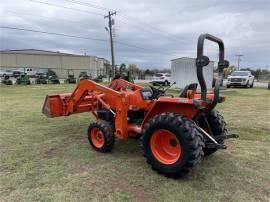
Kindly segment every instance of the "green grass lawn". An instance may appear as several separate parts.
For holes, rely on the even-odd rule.
[[[223,113],[228,124],[229,131],[240,135],[240,139],[233,139],[226,141],[228,149],[220,151],[205,159],[200,165],[196,167],[190,175],[182,179],[169,179],[152,171],[150,167],[145,161],[138,140],[133,139],[117,141],[112,153],[105,154],[97,153],[90,148],[86,134],[87,128],[92,118],[88,113],[73,115],[69,117],[49,119],[40,113],[45,97],[48,93],[67,92],[73,89],[75,85],[47,85],[41,86],[34,85],[30,86],[0,86],[0,110],[1,115],[0,134],[0,201],[87,201],[91,200],[98,201],[270,201],[270,91],[265,89],[231,89],[223,92],[227,97],[227,101],[217,107]]]

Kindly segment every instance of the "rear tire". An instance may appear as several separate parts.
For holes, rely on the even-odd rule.
[[[109,122],[101,120],[97,120],[89,125],[88,132],[88,139],[91,146],[97,151],[104,153],[111,151],[115,141],[115,138],[111,124]]]
[[[227,135],[226,122],[224,121],[224,117],[217,111],[216,110],[212,110],[206,117],[212,132],[213,136],[214,139],[220,144],[224,144]],[[203,150],[204,152],[204,156],[208,156],[212,154],[218,150],[215,148],[209,148],[205,147]],[[217,139],[214,137],[219,136],[222,138]],[[210,140],[209,141],[207,138],[205,143],[209,142],[207,141],[211,142]],[[199,127],[204,127],[202,126],[201,126]]]
[[[193,167],[202,160],[203,156],[203,150],[204,144],[202,135],[198,131],[195,127],[194,123],[188,119],[177,114],[171,113],[164,113],[153,118],[145,125],[142,134],[142,139],[144,154],[148,163],[159,173],[163,174],[168,177],[173,177],[175,178],[183,176],[190,172]]]

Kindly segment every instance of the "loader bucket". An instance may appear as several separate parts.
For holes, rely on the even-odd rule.
[[[67,97],[69,97],[70,94],[65,94],[67,95],[47,95],[42,109],[42,113],[49,117],[54,117],[65,116],[65,104],[64,104]]]
[[[72,112],[70,113],[67,111],[68,101],[72,94],[73,93],[65,93],[63,94],[47,95],[44,104],[43,103],[42,113],[51,118],[56,117],[64,116],[68,116],[71,114],[86,112],[92,111],[93,107],[97,105],[97,102],[94,96],[90,95],[84,96],[74,107]]]

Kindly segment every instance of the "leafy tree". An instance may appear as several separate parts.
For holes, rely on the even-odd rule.
[[[232,72],[236,70],[236,67],[234,66],[229,66],[228,68],[224,69],[224,78],[227,78]]]
[[[133,74],[137,74],[139,71],[139,69],[136,64],[129,64],[128,67],[128,71]]]

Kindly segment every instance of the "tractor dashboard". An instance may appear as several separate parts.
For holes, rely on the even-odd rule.
[[[140,94],[141,92],[141,96],[143,100],[151,100],[153,96],[153,93],[151,89],[149,89],[143,88],[145,89],[141,89]]]

